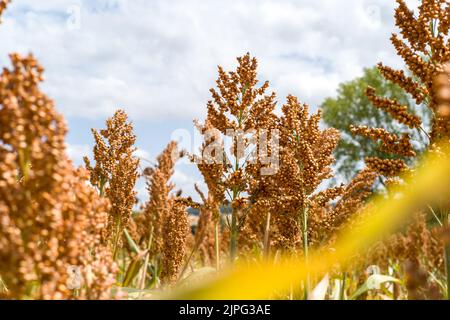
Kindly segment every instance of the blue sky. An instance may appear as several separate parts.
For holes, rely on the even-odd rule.
[[[390,33],[395,30],[393,18],[395,0],[279,0],[275,1],[253,0],[242,1],[188,0],[14,0],[5,14],[0,30],[0,61],[2,66],[8,65],[7,54],[14,51],[25,54],[32,51],[46,70],[46,81],[42,88],[55,100],[58,110],[66,116],[70,130],[67,141],[70,155],[78,165],[82,156],[89,153],[93,143],[89,128],[102,128],[104,122],[118,107],[126,110],[135,125],[140,156],[152,161],[170,140],[175,129],[183,129],[193,133],[192,118],[203,119],[210,86],[214,86],[217,64],[228,68],[235,68],[235,57],[249,52],[259,59],[260,80],[269,80],[281,104],[287,94],[297,95],[299,99],[315,108],[328,96],[333,96],[339,83],[361,75],[363,68],[372,66],[381,60],[395,68],[401,65],[389,41]],[[193,194],[193,184],[201,180],[193,165],[179,164],[173,181],[188,194]],[[141,182],[138,187],[140,196],[144,197],[144,187]],[[407,1],[413,7],[418,1]]]

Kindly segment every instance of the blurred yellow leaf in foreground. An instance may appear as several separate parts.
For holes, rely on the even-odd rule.
[[[358,223],[358,227],[348,228],[344,230],[334,246],[334,250],[318,253],[312,253],[307,264],[303,258],[286,258],[277,263],[270,262],[250,263],[242,262],[236,266],[222,272],[221,276],[213,280],[188,289],[176,289],[166,298],[175,299],[201,300],[206,299],[219,300],[238,299],[270,299],[274,293],[287,292],[292,284],[300,284],[310,273],[319,274],[325,274],[335,263],[344,264],[350,261],[354,255],[393,231],[405,221],[414,212],[428,204],[448,198],[450,194],[450,148],[442,145],[439,153],[435,152],[428,155],[416,169],[416,173],[412,177],[406,178],[403,186],[391,191],[388,196],[376,198],[367,208]]]

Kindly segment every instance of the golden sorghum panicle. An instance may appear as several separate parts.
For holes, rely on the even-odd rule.
[[[64,299],[74,297],[72,289],[69,284],[72,276],[67,270],[75,267],[78,271],[80,287],[76,296],[80,298],[110,298],[116,270],[111,255],[102,238],[102,231],[106,222],[107,201],[100,198],[94,190],[86,184],[87,176],[83,170],[76,170],[66,156],[65,143],[66,126],[62,117],[56,112],[52,101],[40,91],[39,84],[42,80],[43,69],[32,56],[22,57],[16,54],[11,54],[12,69],[4,69],[0,77],[0,262],[0,276],[9,290],[0,294],[8,298]]]
[[[242,129],[245,131],[259,127],[266,128],[274,118],[273,112],[275,94],[264,95],[269,86],[268,82],[263,83],[262,87],[257,87],[258,82],[257,77],[257,59],[252,57],[248,53],[242,57],[237,58],[239,65],[236,72],[225,72],[220,66],[218,67],[219,75],[217,82],[218,92],[214,89],[210,90],[213,100],[208,102],[207,106],[208,110],[207,120],[213,128],[220,130],[222,134],[226,135],[228,129]]]
[[[371,157],[365,159],[366,164],[368,168],[384,176],[389,177],[393,177],[397,176],[402,173],[408,171],[408,167],[404,161],[400,159],[382,159]]]
[[[203,204],[192,204],[191,206],[199,210],[199,217],[195,233],[194,246],[197,247],[204,265],[211,264],[216,259],[215,244],[215,226],[220,220],[220,203],[214,200],[212,193],[209,193],[206,197],[196,184],[195,189],[202,199]],[[221,233],[217,235],[221,238]]]
[[[450,48],[448,40],[449,32],[449,21],[450,3],[445,0],[432,0],[422,1],[419,7],[417,16],[409,9],[404,0],[397,0],[398,6],[395,12],[395,19],[401,35],[393,34],[391,40],[398,54],[403,60],[411,76],[407,76],[405,71],[393,69],[380,63],[378,67],[383,76],[387,79],[398,85],[409,94],[421,108],[428,107],[432,112],[431,129],[428,134],[431,145],[448,133],[448,121],[443,121],[438,111],[438,103],[433,95],[433,80],[442,70],[442,65],[450,60]],[[423,131],[421,118],[409,113],[406,107],[391,99],[378,97],[373,88],[367,88],[367,96],[376,108],[384,110],[400,123],[412,129],[417,128]],[[369,132],[365,130],[354,130],[355,134],[362,134],[375,139],[382,139],[381,150],[401,157],[414,157],[414,152],[411,147],[410,136],[406,134],[396,138],[384,132],[377,138],[375,131]],[[394,162],[386,160],[383,164],[384,171],[392,175],[400,167],[406,166],[406,162],[399,165],[399,161]],[[392,169],[387,167],[392,164]]]
[[[110,200],[111,206],[109,213],[108,222],[106,227],[107,235],[115,249],[120,244],[123,229],[127,228],[129,220],[132,214],[133,207],[136,201],[136,193],[134,189],[138,174],[139,159],[132,154],[137,150],[134,146],[136,138],[133,132],[133,126],[128,121],[126,113],[122,110],[117,110],[113,117],[106,121],[106,129],[99,131],[92,129],[95,140],[94,152],[95,166],[92,167],[88,158],[84,158],[87,169],[90,171],[90,178],[92,185],[96,187],[99,191],[100,195],[105,196]]]
[[[255,181],[255,167],[248,164],[257,163],[259,154],[251,154],[254,147],[257,151],[258,142],[254,141],[260,130],[269,130],[276,127],[277,118],[273,112],[275,105],[275,94],[266,95],[269,85],[268,81],[258,87],[257,72],[257,60],[248,54],[238,58],[238,66],[235,72],[225,72],[220,66],[216,89],[211,89],[212,100],[207,103],[208,113],[204,125],[196,124],[204,139],[200,157],[193,157],[208,187],[209,193],[215,202],[228,206],[232,209],[231,220],[227,225],[230,230],[230,255],[233,260],[236,256],[238,235],[244,226],[247,215],[251,207],[252,190],[250,185],[251,181]],[[231,153],[224,149],[224,141],[228,137],[231,141]]]
[[[254,207],[250,214],[248,228],[246,235],[251,240],[261,244],[263,236],[267,237],[266,231],[268,214],[270,214],[270,244],[276,248],[293,249],[303,242],[301,229],[303,224],[302,215],[309,215],[307,232],[311,235],[315,225],[310,211],[317,207],[325,208],[329,202],[340,196],[344,189],[343,187],[330,188],[318,194],[314,194],[321,183],[332,176],[331,166],[334,162],[333,152],[339,140],[339,133],[334,129],[320,129],[319,123],[321,116],[320,112],[310,115],[308,106],[300,104],[295,96],[287,96],[287,102],[282,109],[283,114],[279,121],[278,128],[280,132],[280,143],[279,150],[280,158],[278,171],[274,175],[262,176],[255,187]]]
[[[319,124],[321,117],[321,110],[311,116],[309,114],[309,107],[306,105],[301,105],[294,96],[288,96],[287,103],[282,107],[283,115],[280,123],[281,139],[280,144],[282,153],[291,154],[297,164],[297,170],[301,174],[297,175],[304,194],[308,195],[315,191],[321,182],[333,176],[331,166],[334,162],[333,152],[340,138],[339,132],[333,128],[321,130]],[[288,175],[285,179],[288,180]]]
[[[142,214],[138,215],[138,220],[136,221],[138,225],[138,232],[142,240],[147,241],[151,230],[153,234],[153,238],[151,250],[151,255],[153,256],[161,253],[162,251],[165,235],[163,230],[165,221],[169,214],[173,204],[173,199],[170,194],[175,186],[170,181],[174,171],[174,167],[179,154],[176,142],[170,142],[161,154],[157,157],[157,165],[153,168],[147,168],[143,171],[147,181],[147,190],[150,197],[144,207]]]
[[[356,134],[367,137],[376,142],[376,141],[380,140],[381,142],[380,150],[387,153],[391,153],[406,157],[415,157],[416,154],[411,143],[409,134],[405,133],[400,137],[397,135],[391,133],[384,129],[380,128],[370,128],[366,126],[351,126],[350,130],[354,134]]]
[[[149,193],[149,199],[145,205],[142,213],[138,216],[136,221],[139,236],[141,241],[147,242],[151,235],[152,241],[150,249],[150,254],[152,258],[157,258],[161,263],[162,269],[161,276],[164,281],[170,282],[176,279],[180,270],[186,251],[188,236],[190,233],[186,202],[176,195],[171,195],[174,185],[169,181],[174,172],[174,167],[177,160],[184,154],[178,151],[177,142],[170,142],[163,152],[157,157],[157,165],[153,168],[148,168],[144,170],[144,174],[147,180],[147,189]]]
[[[200,157],[195,156],[191,156],[191,160],[197,163],[198,168],[201,173],[208,188],[209,194],[216,199],[219,203],[223,203],[225,199],[225,188],[223,182],[223,173],[226,172],[228,165],[224,164],[223,162],[215,161],[216,153],[215,149],[210,154],[206,154],[206,150],[209,145],[215,143],[219,143],[221,138],[218,130],[214,128],[207,122],[202,126],[197,121],[195,124],[201,133],[206,135],[207,132],[212,133],[208,136],[204,136],[204,141],[201,147],[201,153]]]
[[[373,186],[378,175],[376,172],[369,168],[365,168],[358,173],[343,189],[339,194],[338,200],[335,205],[328,209],[326,216],[321,218],[320,220],[316,219],[317,229],[324,232],[317,232],[314,236],[317,242],[325,240],[333,236],[354,217],[356,213],[357,213],[365,207],[367,199],[373,194]],[[314,208],[320,208],[321,203]]]
[[[320,111],[310,116],[308,106],[300,104],[294,96],[288,96],[287,103],[282,107],[283,115],[280,122],[280,163],[279,177],[274,176],[276,185],[280,193],[274,207],[277,223],[282,223],[282,227],[278,227],[281,232],[286,228],[287,233],[281,237],[294,244],[300,240],[294,240],[299,237],[302,221],[301,216],[309,213],[312,206],[312,201],[314,193],[322,182],[332,177],[332,171],[331,167],[334,162],[333,152],[337,145],[340,136],[338,131],[332,128],[321,130],[319,124],[321,116]],[[342,190],[338,188],[331,192],[325,194],[331,202]],[[292,226],[296,226],[297,232],[293,233]],[[312,231],[309,224],[308,233]]]
[[[384,78],[399,85],[405,91],[412,96],[416,103],[416,104],[420,105],[424,101],[427,96],[428,92],[425,88],[421,86],[411,78],[406,76],[404,70],[395,70],[389,67],[385,66],[380,62],[378,65],[378,69]]]
[[[388,113],[396,120],[400,123],[405,125],[411,128],[416,128],[420,127],[422,123],[421,119],[417,116],[409,114],[407,106],[402,106],[395,100],[385,98],[381,98],[376,96],[376,92],[374,88],[368,87],[366,91],[366,94],[368,98],[376,108],[383,110]]]
[[[186,246],[189,232],[190,232],[189,224],[186,207],[183,201],[177,201],[175,198],[168,215],[166,216],[163,227],[164,241],[162,253],[162,271],[161,276],[164,281],[168,282],[172,282],[177,279],[181,267],[186,253]]]

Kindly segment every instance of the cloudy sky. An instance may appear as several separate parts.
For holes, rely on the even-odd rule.
[[[14,51],[25,54],[32,51],[45,68],[46,81],[43,88],[56,101],[57,109],[66,116],[70,129],[68,140],[70,154],[76,163],[80,163],[81,157],[89,153],[93,142],[90,133],[90,127],[102,127],[105,118],[112,115],[117,108],[125,109],[135,124],[140,157],[152,161],[171,138],[182,132],[193,132],[192,118],[203,119],[209,94],[208,89],[213,86],[218,63],[228,69],[235,67],[235,57],[249,52],[258,58],[260,80],[269,80],[281,103],[287,94],[293,94],[312,106],[319,106],[325,97],[333,96],[339,83],[361,75],[363,68],[372,66],[381,60],[392,66],[401,65],[389,42],[390,33],[395,30],[393,18],[395,0],[279,0],[275,1],[253,0],[170,0],[14,0],[5,14],[0,30],[0,61],[2,66],[8,65],[8,53]],[[201,178],[191,165],[179,164],[173,180],[187,193],[192,193],[192,184]],[[408,1],[413,7],[416,1]],[[144,194],[142,184],[139,193]]]

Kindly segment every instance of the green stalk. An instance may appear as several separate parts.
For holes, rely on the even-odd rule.
[[[145,283],[147,272],[150,255],[150,250],[152,245],[153,239],[153,225],[150,229],[149,240],[148,239],[147,249],[148,251],[145,258],[144,265],[139,283],[139,289],[143,290],[144,288],[145,290]]]
[[[100,197],[103,197],[104,193],[104,188],[106,184],[107,180],[102,176],[101,176],[99,184],[99,191]]]
[[[220,267],[220,256],[219,239],[219,233],[220,221],[219,219],[215,226],[215,247],[216,265],[216,270],[218,271]]]
[[[155,275],[154,273],[155,283],[155,289],[158,288],[159,282],[160,284],[159,275],[159,271],[160,273],[159,266],[159,261],[160,263],[159,259],[155,259],[154,269]]]
[[[116,226],[116,231],[114,236],[113,251],[113,260],[116,260],[118,252],[118,245],[121,234],[121,226],[120,217],[119,217],[116,222],[117,228]]]
[[[309,262],[309,254],[308,233],[308,211],[305,207],[302,211],[302,216],[301,218],[303,219],[302,224],[302,230],[303,248],[305,263],[307,266]],[[311,289],[311,282],[310,275],[308,274],[306,279],[305,290],[305,300],[307,300]]]
[[[447,300],[450,300],[450,245],[448,244],[446,244],[444,248],[445,265],[446,271],[447,295]],[[444,213],[444,218],[443,216],[444,224],[444,225],[449,226],[449,215],[446,213]]]
[[[340,292],[340,298],[338,299],[342,300],[345,300],[345,289],[347,274],[346,272],[343,272],[341,285]]]
[[[178,279],[182,279],[182,278],[184,275],[189,266],[192,259],[200,244],[200,241],[196,241],[198,242],[194,244],[194,246],[191,251],[181,271],[179,277],[178,275]]]
[[[238,235],[238,212],[232,209],[232,217],[230,235],[230,259],[232,263],[236,260],[238,248],[237,249]],[[234,147],[236,148],[235,152],[235,163],[234,168],[236,173],[239,169],[239,160],[237,156],[237,139]],[[242,122],[243,114],[242,109],[237,117],[238,123],[238,128],[241,129],[242,127]],[[232,204],[237,197],[239,192],[235,186],[233,190]],[[243,90],[241,93],[243,97],[247,88],[243,88]]]
[[[27,181],[29,177],[30,167],[30,155],[29,148],[27,147],[23,149],[19,149],[18,153],[19,163],[23,181],[25,182]]]
[[[237,249],[238,227],[238,223],[237,219],[238,219],[236,210],[232,209],[232,215],[230,241],[230,259],[232,263],[234,262],[237,256]],[[231,203],[233,203],[237,197],[238,195],[238,191],[234,186],[233,190],[233,194]],[[235,171],[237,172],[239,169],[239,163],[236,155],[235,164]]]
[[[444,249],[445,255],[446,276],[447,284],[447,300],[450,300],[450,245],[446,244]]]
[[[237,230],[237,216],[235,211],[233,209],[232,214],[231,230],[230,239],[230,258],[231,262],[234,262],[237,256]]]

